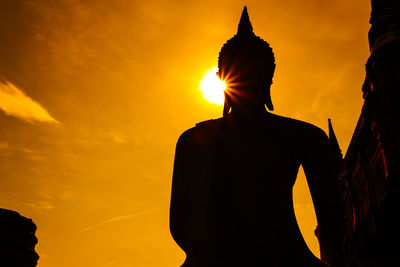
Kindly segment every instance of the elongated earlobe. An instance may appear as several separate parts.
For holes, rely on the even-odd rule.
[[[223,117],[227,116],[229,112],[231,106],[230,103],[229,97],[227,93],[225,91],[224,94],[225,98],[224,102]]]
[[[268,110],[273,111],[274,109],[271,98],[270,91],[270,85],[268,85],[268,87],[267,91],[265,95],[265,105],[267,106]]]

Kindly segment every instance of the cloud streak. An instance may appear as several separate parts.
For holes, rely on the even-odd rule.
[[[7,115],[16,117],[23,120],[31,123],[36,122],[42,122],[58,124],[60,123],[50,115],[47,110],[42,107],[39,103],[35,101],[25,94],[22,90],[18,88],[10,82],[4,82],[0,81],[0,109],[4,111]]]
[[[145,211],[144,211],[128,215],[124,216],[119,216],[93,225],[80,230],[80,232],[85,232],[93,229],[106,224],[112,223],[117,221],[124,220],[147,214],[153,213],[157,211],[159,209],[153,209]]]

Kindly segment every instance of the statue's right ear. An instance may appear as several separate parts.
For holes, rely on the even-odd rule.
[[[231,106],[230,102],[230,98],[227,92],[225,90],[224,92],[224,102],[223,117],[227,116],[230,110]]]
[[[217,76],[222,82],[224,77],[223,76],[223,72],[222,74],[220,70],[219,69],[216,73]]]
[[[230,104],[230,100],[228,95],[226,91],[224,91],[224,104],[223,113],[223,117],[227,116],[230,110],[231,105]],[[219,71],[217,71],[216,74],[221,81],[221,75]]]

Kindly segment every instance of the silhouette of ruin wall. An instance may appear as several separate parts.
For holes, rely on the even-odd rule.
[[[343,249],[344,266],[400,266],[400,140],[400,1],[382,0],[372,0],[371,27],[369,34],[370,56],[366,65],[366,78],[362,87],[364,103],[358,123],[343,162],[339,177],[341,186],[345,220],[345,245]]]

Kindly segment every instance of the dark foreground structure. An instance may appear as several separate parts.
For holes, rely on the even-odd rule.
[[[364,102],[363,108],[339,175],[339,180],[342,185],[342,197],[345,207],[346,235],[343,256],[345,260],[345,266],[374,266],[378,267],[393,266],[400,266],[400,107],[399,103],[400,95],[400,1],[390,0],[372,0],[371,27],[369,34],[369,42],[371,54],[366,65],[366,78],[362,87]]]
[[[36,226],[31,219],[26,218],[13,211],[4,209],[0,209],[0,266],[9,267],[33,267],[37,265],[39,257],[34,248],[38,241],[35,235],[36,230]]]

